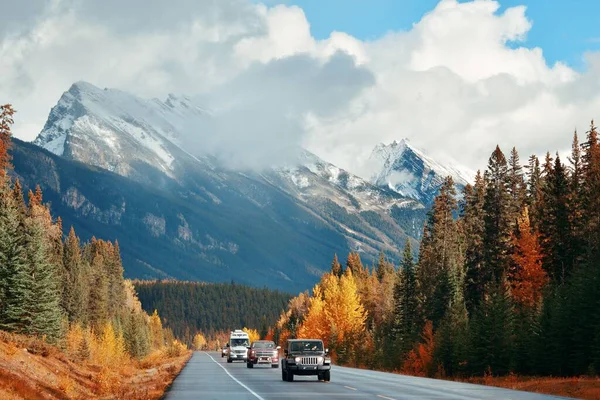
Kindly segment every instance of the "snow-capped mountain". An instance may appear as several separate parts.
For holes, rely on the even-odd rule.
[[[475,173],[464,167],[453,165],[442,165],[410,144],[407,138],[400,141],[395,141],[388,145],[382,143],[376,146],[369,159],[369,169],[374,172],[370,178],[371,182],[378,186],[391,189],[404,196],[418,200],[427,205],[431,204],[445,178],[450,175],[459,189],[474,179]]]
[[[125,92],[114,89],[100,89],[86,82],[77,82],[66,92],[52,109],[46,124],[34,143],[60,156],[98,166],[125,176],[137,176],[136,163],[140,162],[156,167],[162,172],[171,177],[175,175],[177,153],[182,153],[181,147],[177,145],[181,137],[183,127],[192,119],[208,116],[209,112],[193,104],[189,98],[170,95],[164,102],[158,99],[144,100]]]
[[[46,182],[45,190],[52,194],[52,202],[64,219],[88,231],[93,226],[121,242],[128,276],[145,278],[166,277],[214,281],[234,281],[295,290],[309,288],[328,267],[334,252],[342,257],[349,251],[361,251],[366,263],[374,262],[381,250],[393,260],[399,260],[402,248],[407,240],[415,242],[420,235],[426,211],[424,203],[433,197],[438,177],[443,175],[442,167],[404,143],[402,153],[396,148],[400,145],[383,146],[374,152],[373,160],[381,163],[381,174],[372,183],[333,165],[304,149],[297,149],[297,157],[288,159],[287,164],[254,171],[233,170],[211,154],[190,154],[184,143],[190,126],[202,126],[201,122],[214,116],[188,98],[171,95],[165,100],[146,100],[115,89],[101,89],[84,82],[77,82],[61,97],[34,143],[53,153],[51,157],[24,146],[21,153],[40,160],[46,167],[37,169],[15,156],[15,171],[33,186],[36,181]],[[394,173],[408,169],[415,176],[401,186]],[[79,162],[94,167],[84,171]],[[391,186],[385,177],[396,179]],[[101,173],[98,167],[113,173]]]

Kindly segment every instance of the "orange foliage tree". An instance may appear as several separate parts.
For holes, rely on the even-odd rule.
[[[433,330],[433,326],[431,321],[427,321],[422,334],[422,342],[416,345],[416,347],[409,352],[402,365],[401,372],[405,374],[417,376],[433,376],[433,357],[435,348],[435,344]]]
[[[313,290],[313,296],[310,298],[308,312],[302,324],[298,330],[298,338],[318,338],[323,339],[326,348],[329,344],[329,332],[327,318],[325,311],[325,304],[321,287],[317,283]]]
[[[515,267],[511,269],[509,277],[511,284],[511,289],[512,296],[516,303],[527,307],[531,307],[540,303],[543,289],[548,281],[548,277],[542,266],[542,253],[537,232],[532,232],[527,208],[525,208],[521,217],[518,222],[518,235],[513,235],[513,242],[515,250],[512,257]]]
[[[5,170],[10,167],[10,156],[8,152],[11,145],[11,126],[14,122],[13,117],[15,111],[9,103],[4,105],[0,105],[0,176],[5,176]]]

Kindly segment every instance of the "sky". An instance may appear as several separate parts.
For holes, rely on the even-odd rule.
[[[16,109],[14,136],[31,141],[41,131],[51,109],[71,84],[82,79],[100,87],[118,88],[146,98],[164,98],[170,93],[188,95],[204,107],[214,111],[215,121],[202,127],[211,131],[192,132],[194,145],[201,149],[203,137],[222,142],[222,147],[231,147],[239,160],[267,146],[274,153],[299,144],[334,164],[364,176],[368,168],[367,160],[375,145],[405,138],[442,162],[453,161],[474,170],[483,168],[497,143],[506,152],[516,145],[523,161],[531,154],[568,151],[574,129],[583,135],[600,111],[600,32],[594,19],[600,10],[600,1],[485,0],[327,0],[176,0],[169,2],[157,0],[1,0],[0,29],[0,103],[12,103]]]

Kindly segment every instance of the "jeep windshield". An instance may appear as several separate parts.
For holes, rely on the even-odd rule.
[[[291,343],[291,352],[323,352],[323,343],[320,341],[314,341],[308,340],[306,341],[299,341]]]
[[[249,342],[248,339],[243,339],[243,338],[241,339],[231,339],[230,345],[231,347],[235,347],[244,346],[244,347],[249,346]]]

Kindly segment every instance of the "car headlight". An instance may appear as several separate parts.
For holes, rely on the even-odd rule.
[[[295,360],[296,363],[300,363],[301,359],[301,357],[296,357]]]
[[[316,359],[318,359],[318,363],[322,363],[324,359],[324,358],[320,356]]]

